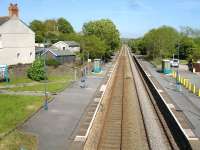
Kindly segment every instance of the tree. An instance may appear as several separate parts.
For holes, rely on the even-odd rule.
[[[157,29],[154,29],[150,30],[146,35],[145,33],[144,40],[144,45],[147,51],[148,56],[153,59],[157,58],[161,58],[172,57],[173,54],[176,53],[176,44],[179,39],[179,34],[174,28],[166,26],[163,26]]]
[[[128,44],[131,49],[133,53],[138,53],[139,54],[146,55],[146,48],[144,46],[144,42],[143,38],[137,38],[139,39],[135,39],[129,40]]]
[[[94,35],[99,38],[106,43],[108,47],[108,51],[113,50],[115,50],[119,48],[120,44],[120,36],[119,32],[116,27],[114,23],[111,20],[107,19],[100,19],[102,20],[92,21],[88,22],[83,25],[83,33],[86,35]]]
[[[57,24],[57,20],[53,19],[47,19],[49,20],[45,20],[44,23],[46,30],[52,32],[57,32],[58,30]]]
[[[61,33],[58,38],[60,41],[75,41],[79,43],[80,43],[80,42],[82,38],[83,37],[79,34],[75,33],[65,34],[67,33]]]
[[[43,22],[38,20],[33,20],[30,24],[30,28],[36,33],[36,37],[35,41],[39,43],[43,42],[44,41],[44,37],[46,30],[46,28]]]
[[[81,42],[81,44],[82,54],[86,57],[88,53],[90,57],[92,59],[98,58],[102,58],[105,54],[107,47],[107,46],[104,41],[103,41],[99,38],[94,35],[85,35],[87,36],[83,36]]]
[[[200,30],[198,29],[192,28],[188,26],[185,26],[181,27],[181,33],[180,31],[181,35],[194,38],[200,37]]]
[[[36,59],[33,63],[31,67],[27,70],[27,76],[31,79],[36,81],[40,81],[45,79],[45,74],[44,63],[43,59]]]
[[[72,26],[67,20],[63,18],[59,18],[57,21],[58,28],[59,32],[64,33],[74,33],[74,30]]]
[[[197,48],[197,46],[192,38],[186,36],[182,36],[179,43],[177,44],[177,48],[179,48],[179,53],[180,59],[187,59],[192,57],[192,51]]]

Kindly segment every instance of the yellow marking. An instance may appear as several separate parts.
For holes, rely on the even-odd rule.
[[[196,91],[196,87],[194,83],[193,88],[193,92],[195,95]]]

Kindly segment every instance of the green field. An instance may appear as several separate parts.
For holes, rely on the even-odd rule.
[[[32,86],[28,86],[20,87],[10,88],[9,90],[17,92],[22,91],[32,91],[37,92],[37,91],[41,92],[44,91],[45,88],[45,84],[43,83],[39,84],[37,84]],[[64,82],[62,83],[48,83],[47,86],[47,91],[52,93],[57,92],[58,92],[64,88],[67,87],[68,83]]]
[[[12,129],[17,125],[20,123],[22,123],[28,116],[34,112],[40,107],[41,107],[43,102],[43,98],[42,97],[34,96],[23,96],[5,95],[0,95],[0,135],[5,133]]]
[[[0,150],[20,150],[22,148],[26,150],[37,150],[37,138],[34,136],[22,133],[18,131],[15,131],[13,132],[6,137],[1,141],[0,142]]]
[[[50,92],[58,92],[63,89],[69,85],[72,79],[72,77],[70,76],[59,76],[57,77],[49,77],[49,81],[47,83],[41,82],[38,83],[34,85],[29,86],[27,85],[28,86],[19,87],[9,88],[8,90],[14,91],[18,92],[16,91],[36,91],[34,92],[40,91],[44,91],[45,87],[45,83],[47,87],[47,91]]]
[[[36,91],[34,92],[40,91],[38,92],[44,91],[45,87],[45,81],[36,82],[26,78],[22,78],[15,81],[15,82],[13,81],[9,83],[1,83],[0,86],[5,86],[5,88],[2,89],[4,89],[17,92],[20,91]],[[72,80],[72,76],[68,75],[64,75],[66,76],[49,76],[48,81],[46,85],[47,85],[47,91],[50,92],[55,93],[53,92],[58,92],[63,89],[67,87],[70,83]],[[19,86],[21,82],[21,84],[27,83],[31,83],[34,85],[27,85]],[[6,84],[7,85],[14,85],[17,87],[6,87]]]
[[[33,81],[30,79],[26,77],[20,77],[16,78],[14,77],[10,77],[10,82],[0,82],[0,86],[11,85],[13,85],[25,83],[31,83],[36,81]]]

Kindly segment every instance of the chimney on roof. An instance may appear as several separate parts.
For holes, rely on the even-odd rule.
[[[8,9],[9,9],[9,17],[19,17],[19,11],[18,6],[19,5],[10,3],[10,5]]]

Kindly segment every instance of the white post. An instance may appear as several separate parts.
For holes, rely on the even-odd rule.
[[[74,72],[74,78],[75,82],[77,79],[76,75],[77,77],[77,71],[75,67]]]

